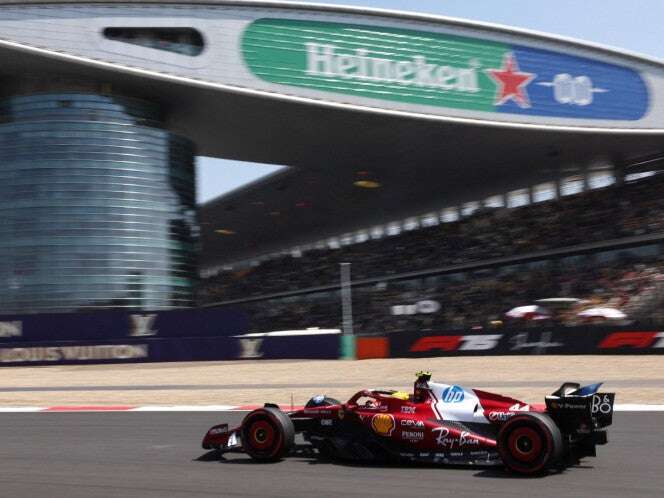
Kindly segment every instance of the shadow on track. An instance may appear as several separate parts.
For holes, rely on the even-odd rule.
[[[446,465],[426,464],[414,462],[372,462],[348,461],[326,458],[311,454],[304,455],[297,454],[280,461],[286,460],[308,465],[326,465],[355,468],[392,469],[396,471],[400,470],[425,469],[433,470],[448,469],[454,469],[464,472],[474,472],[483,467],[477,466],[472,467],[459,465]],[[216,462],[221,464],[240,465],[272,465],[280,463],[278,462],[262,462],[254,460],[247,456],[239,453],[234,453],[238,458],[228,458],[218,450],[210,450],[196,458],[192,461],[209,462]],[[492,467],[486,467],[483,472],[495,472],[497,476],[506,471]]]
[[[471,466],[457,465],[431,464],[412,462],[368,462],[339,460],[321,457],[314,454],[297,454],[289,456],[286,460],[308,465],[329,465],[342,467],[357,468],[391,469],[398,472],[400,470],[408,471],[414,469],[438,471],[442,469],[451,470],[456,470],[460,472],[474,472],[473,477],[479,478],[502,479],[540,479],[564,473],[569,469],[594,469],[592,465],[577,464],[563,469],[552,469],[546,473],[530,476],[526,476],[512,473],[500,466]],[[236,452],[237,458],[228,458],[218,450],[211,450],[192,460],[206,462],[217,462],[221,464],[240,465],[273,465],[280,462],[262,462],[254,460],[247,456]]]
[[[219,450],[215,449],[207,452],[202,455],[198,457],[193,459],[193,461],[202,461],[206,462],[211,461],[218,461],[224,458],[222,454]]]
[[[540,479],[552,475],[552,472],[530,476],[521,475],[512,473],[504,469],[500,468],[491,468],[489,469],[485,469],[473,475],[473,477],[479,478],[504,479],[515,479],[519,480],[526,479]]]

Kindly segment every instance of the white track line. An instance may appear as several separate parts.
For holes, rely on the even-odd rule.
[[[237,406],[231,405],[174,405],[172,406],[143,406],[130,409],[126,411],[139,412],[194,412],[217,411],[231,411],[237,409]]]
[[[210,412],[233,411],[249,411],[246,406],[224,405],[180,405],[156,406],[129,406],[125,408],[120,408],[116,410],[91,407],[85,407],[85,409],[75,406],[59,406],[54,412],[53,407],[36,407],[30,406],[20,407],[0,407],[0,413],[18,413],[41,412],[57,413],[88,412],[115,412],[119,411],[128,412]],[[620,412],[664,412],[664,404],[616,404],[613,411]]]
[[[42,407],[0,407],[0,413],[12,413],[35,412],[39,412],[44,410],[44,408]]]
[[[614,407],[614,411],[623,412],[660,412],[664,411],[664,405],[659,404],[615,404]]]

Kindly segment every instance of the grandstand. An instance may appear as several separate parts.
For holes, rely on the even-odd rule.
[[[445,221],[446,210],[440,211],[440,218],[426,227],[407,229],[404,223],[400,232],[344,246],[329,241],[329,247],[284,255],[276,254],[261,261],[247,262],[204,279],[199,290],[200,305],[244,305],[257,331],[272,327],[340,327],[339,263],[350,262],[353,267],[355,324],[357,334],[378,334],[394,331],[435,331],[470,328],[480,330],[511,325],[504,314],[512,308],[547,298],[577,298],[575,305],[552,313],[546,320],[531,321],[527,325],[628,323],[644,325],[661,322],[664,297],[664,201],[661,196],[664,177],[656,174],[627,182],[610,178],[610,185],[515,208],[482,206],[455,221]],[[600,307],[623,311],[628,317],[619,323],[603,317],[583,317],[582,310]]]

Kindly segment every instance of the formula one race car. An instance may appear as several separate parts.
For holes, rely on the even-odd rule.
[[[215,449],[221,452],[245,452],[253,459],[266,462],[278,460],[290,454],[306,454],[322,458],[376,462],[416,462],[461,465],[503,465],[515,473],[531,475],[577,463],[583,457],[596,456],[596,445],[605,445],[608,440],[605,428],[612,423],[614,393],[599,393],[600,383],[584,387],[574,383],[566,383],[545,399],[546,405],[533,406],[511,398],[474,389],[432,382],[430,372],[419,372],[412,394],[387,390],[361,390],[344,403],[321,395],[311,398],[303,409],[285,413],[276,405],[268,404],[247,414],[239,427],[230,430],[227,424],[216,425],[207,432],[202,443],[204,449]],[[295,433],[301,433],[307,444],[295,445]]]

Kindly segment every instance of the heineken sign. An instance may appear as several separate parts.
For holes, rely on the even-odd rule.
[[[467,37],[376,26],[279,19],[261,19],[250,24],[244,33],[241,46],[245,62],[254,75],[269,82],[358,97],[465,110],[553,117],[616,120],[639,120],[647,113],[649,102],[646,84],[636,71],[613,64],[556,52]]]
[[[368,50],[364,48],[357,49],[350,55],[338,53],[335,45],[307,42],[306,47],[307,63],[306,74],[327,78],[337,78],[362,81],[371,81],[433,89],[437,88],[448,91],[455,90],[459,92],[467,92],[476,93],[480,91],[477,71],[480,66],[478,59],[472,59],[468,61],[468,67],[454,67],[450,65],[440,65],[428,63],[426,57],[421,55],[414,55],[411,60],[391,60],[386,58],[371,56]]]

